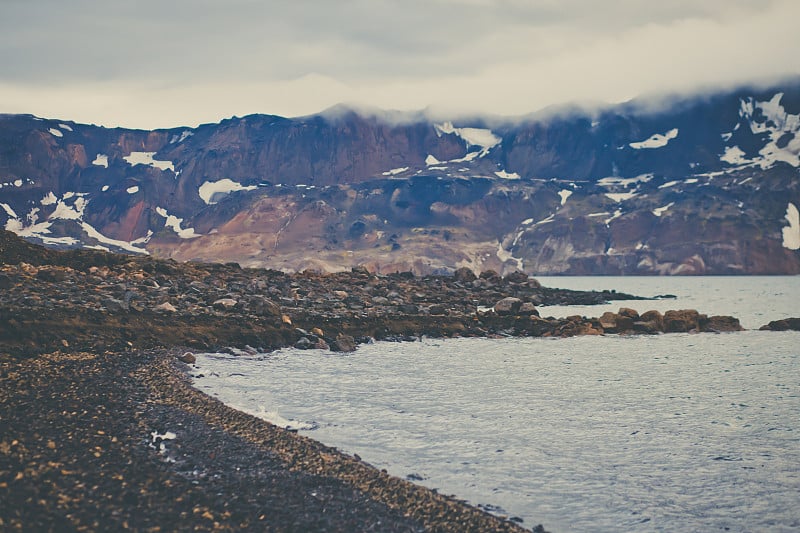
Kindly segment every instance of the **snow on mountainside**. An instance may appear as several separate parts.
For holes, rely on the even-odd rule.
[[[571,111],[542,118],[432,121],[421,114],[387,121],[379,112],[365,116],[341,106],[318,115],[293,119],[256,114],[192,128],[150,131],[111,129],[19,115],[0,115],[0,226],[49,246],[83,246],[188,259],[230,261],[289,270],[311,268],[334,270],[362,264],[379,271],[448,272],[460,266],[546,274],[605,274],[800,273],[800,190],[800,83],[788,83],[770,90],[744,90],[684,100],[654,112],[636,101],[587,114]]]

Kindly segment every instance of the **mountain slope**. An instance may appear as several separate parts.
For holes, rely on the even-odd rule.
[[[57,247],[95,247],[190,260],[226,261],[291,270],[310,268],[338,270],[361,264],[378,271],[446,272],[461,266],[502,271],[521,269],[534,274],[753,274],[800,273],[800,190],[800,83],[788,83],[770,90],[750,89],[650,106],[637,101],[595,112],[572,111],[512,120],[482,119],[435,123],[420,115],[389,118],[339,107],[317,115],[292,119],[257,114],[193,128],[148,131],[112,129],[21,115],[0,115],[0,224],[26,238]]]

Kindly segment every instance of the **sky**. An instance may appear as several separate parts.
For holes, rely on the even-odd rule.
[[[0,0],[0,113],[22,113],[100,125],[148,128],[190,126],[253,113],[297,116],[315,113],[338,103],[398,110],[422,110],[453,116],[467,114],[521,115],[572,102],[618,103],[641,95],[709,91],[752,82],[764,84],[800,73],[800,0],[787,0],[127,0]]]

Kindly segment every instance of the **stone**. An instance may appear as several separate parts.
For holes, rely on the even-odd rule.
[[[314,344],[309,338],[305,337],[301,337],[295,344],[294,347],[298,349],[305,350],[313,348]]]
[[[179,359],[179,360],[187,364],[193,364],[196,362],[196,358],[194,354],[191,352],[186,352],[177,358]]]
[[[522,301],[518,298],[514,297],[507,297],[498,301],[494,306],[494,310],[496,314],[501,315],[505,315],[516,314],[519,310],[522,305]]]
[[[251,312],[259,316],[264,316],[277,317],[281,316],[281,310],[280,306],[271,300],[263,296],[258,295],[250,298],[248,302],[248,307]]]
[[[520,284],[528,282],[528,275],[521,271],[514,271],[514,272],[507,274],[504,278],[505,281],[512,283],[516,283]]]
[[[333,351],[344,352],[354,352],[356,349],[356,344],[355,340],[352,336],[339,333],[331,344],[331,348]]]
[[[165,302],[161,304],[154,307],[154,310],[160,312],[168,312],[173,313],[177,311],[177,309],[169,302]]]
[[[701,316],[696,310],[669,310],[664,315],[664,332],[668,333],[681,332],[688,332],[698,329]]]
[[[600,325],[603,329],[605,333],[610,333],[612,334],[620,332],[617,326],[617,319],[619,318],[617,314],[612,312],[605,312],[599,317],[598,321]]]
[[[324,337],[324,333],[323,330],[318,327],[315,327],[311,329],[311,333],[316,336],[322,338],[320,337]]]
[[[491,269],[487,269],[489,270],[482,271],[479,276],[480,279],[487,280],[498,281],[502,279],[498,273]]]
[[[639,318],[639,314],[636,310],[629,308],[624,308],[624,307],[619,309],[617,313],[619,316],[631,318],[635,321]]]
[[[527,284],[529,288],[538,289],[542,288],[541,284],[537,279],[533,278],[528,278]]]
[[[446,315],[448,314],[448,310],[442,305],[438,304],[434,304],[429,307],[429,314],[434,315]]]
[[[128,305],[124,301],[114,298],[107,298],[102,301],[103,308],[104,306],[108,312],[115,313],[126,311],[128,310]]]
[[[725,332],[744,331],[738,319],[731,316],[724,316],[716,315],[700,320],[700,330],[706,332]]]
[[[330,346],[328,344],[325,340],[320,338],[315,342],[313,348],[316,349],[328,351],[330,350]]]
[[[758,329],[764,331],[800,331],[800,318],[792,317],[794,318],[790,318],[772,321]]]
[[[292,325],[292,321],[290,317],[288,315],[284,314],[281,316],[281,320],[283,324],[289,325],[291,326]]]
[[[470,269],[466,267],[461,267],[456,270],[453,274],[454,280],[458,282],[471,282],[477,279],[477,277],[474,272]]]
[[[64,281],[67,277],[67,273],[64,269],[53,267],[45,268],[47,267],[43,267],[39,269],[36,275],[37,278],[45,281],[52,282],[59,282]]]
[[[640,315],[640,321],[645,322],[651,323],[654,327],[660,331],[664,331],[664,318],[662,314],[658,311],[654,310],[650,310]]]
[[[12,287],[13,285],[13,281],[10,276],[4,274],[0,274],[0,289],[8,289]]]
[[[518,311],[518,314],[523,315],[532,315],[539,316],[539,313],[534,304],[530,302],[523,302]]]
[[[213,307],[218,310],[225,310],[223,311],[231,310],[238,305],[238,301],[232,298],[222,298],[213,302]]]

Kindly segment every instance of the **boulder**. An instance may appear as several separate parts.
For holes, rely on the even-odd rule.
[[[639,314],[636,310],[629,308],[625,308],[623,307],[618,310],[617,314],[623,317],[627,317],[633,319],[634,321],[639,319]]]
[[[314,347],[314,343],[310,339],[306,337],[302,337],[295,343],[294,347],[298,349],[305,350],[310,349]]]
[[[498,273],[494,270],[488,269],[489,270],[482,271],[479,276],[480,279],[495,281],[498,281],[502,279]]]
[[[256,295],[250,298],[248,303],[248,307],[252,313],[260,316],[281,317],[281,310],[280,306],[271,300],[265,297]]]
[[[461,267],[456,270],[453,275],[454,280],[458,282],[471,282],[477,279],[477,277],[474,272],[470,269],[466,267]]]
[[[213,302],[213,307],[218,310],[230,310],[234,308],[238,305],[238,301],[232,298],[222,298]]]
[[[514,297],[507,297],[498,301],[494,306],[494,310],[496,314],[501,315],[507,315],[516,314],[519,310],[522,305],[522,301],[518,298]]]
[[[723,316],[715,315],[700,321],[700,330],[706,332],[725,332],[744,331],[738,319],[731,316]]]
[[[178,359],[183,362],[187,364],[193,364],[196,362],[196,358],[194,354],[191,352],[185,352],[185,353],[179,356]]]
[[[355,340],[352,336],[339,333],[330,346],[333,351],[346,352],[352,352],[356,350],[356,344]]]
[[[654,310],[650,310],[640,315],[640,321],[650,323],[655,328],[659,331],[664,331],[664,318],[662,314],[658,311]]]
[[[108,312],[114,313],[126,311],[128,310],[128,305],[124,301],[114,298],[107,298],[102,301],[103,308],[104,306]]]
[[[699,323],[701,316],[705,319],[705,315],[701,315],[695,310],[669,310],[664,315],[664,332],[670,333],[677,332],[688,332],[699,329]]]
[[[532,315],[539,316],[539,313],[534,304],[530,302],[523,302],[518,311],[518,315]]]
[[[528,282],[528,275],[521,271],[514,271],[514,272],[507,274],[504,278],[507,282],[520,284]]]
[[[611,312],[604,312],[598,320],[601,326],[605,332],[610,333],[617,333],[617,322],[618,314]]]
[[[163,303],[158,305],[153,308],[155,311],[160,312],[166,312],[173,313],[177,311],[177,309],[169,302],[165,302]]]
[[[780,319],[782,320],[772,321],[758,329],[764,331],[800,331],[800,318],[792,317],[794,318]]]
[[[439,316],[448,314],[448,311],[446,307],[442,305],[438,304],[435,304],[430,306],[428,310],[430,315],[437,315]]]

